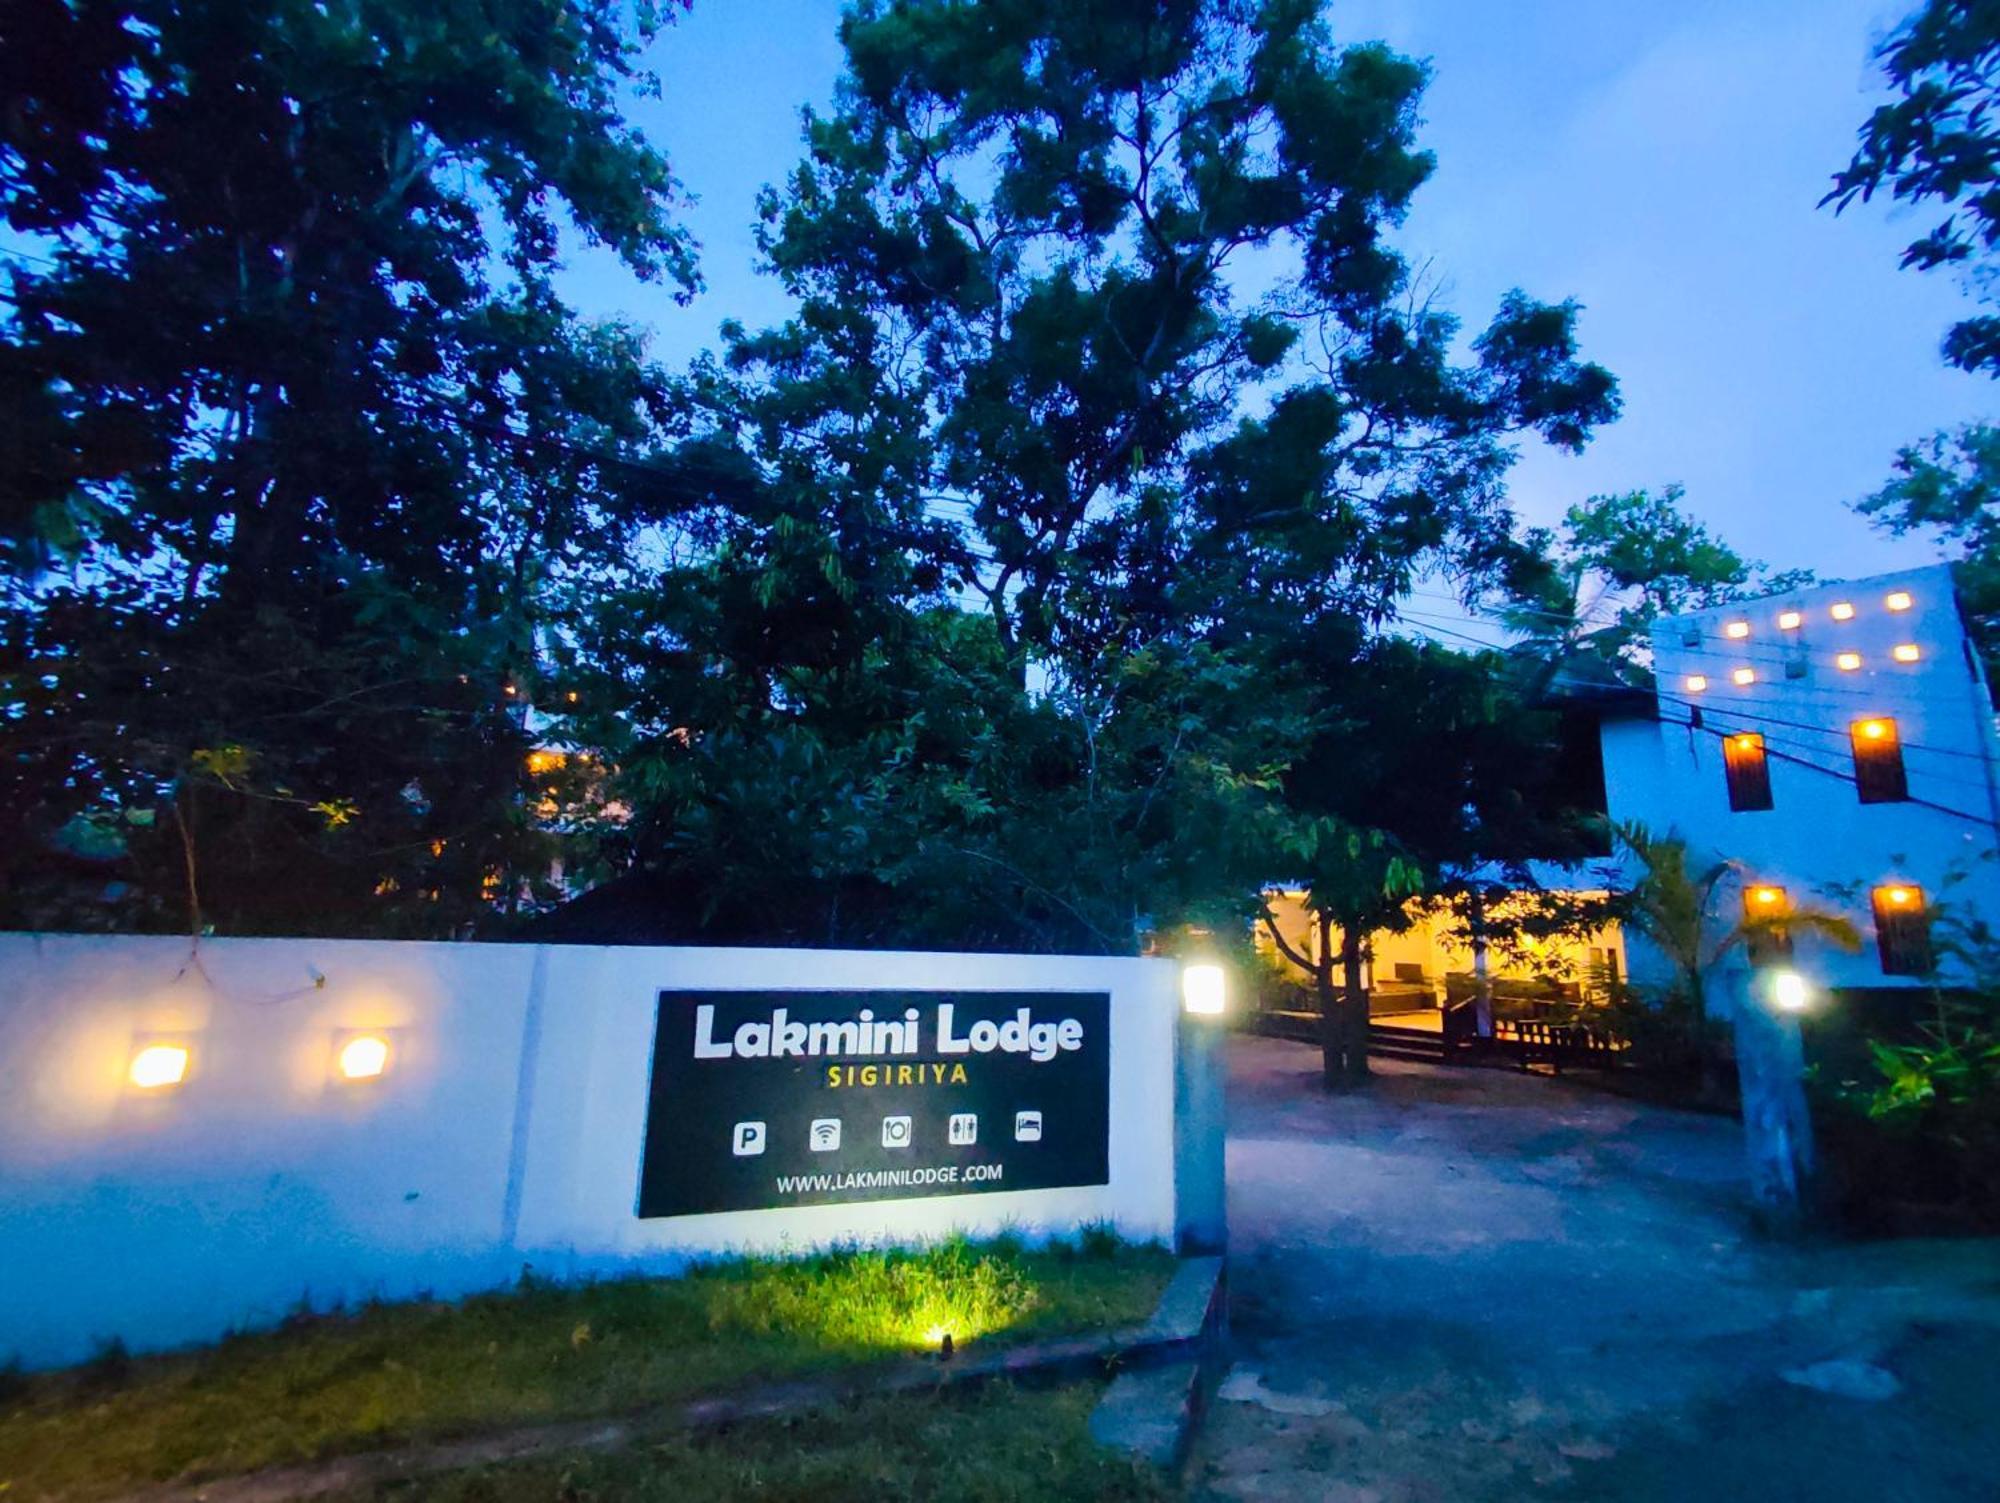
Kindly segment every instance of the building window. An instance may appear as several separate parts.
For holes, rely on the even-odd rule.
[[[1784,921],[1790,914],[1789,896],[1784,888],[1770,885],[1754,885],[1746,888],[1744,895],[1746,946],[1748,958],[1754,967],[1789,959],[1792,954],[1792,943]]]
[[[1908,797],[1907,783],[1899,737],[1895,721],[1887,717],[1874,717],[1854,722],[1850,728],[1858,799],[1863,804],[1903,801]]]
[[[1764,737],[1757,733],[1740,732],[1727,735],[1723,742],[1726,779],[1730,809],[1739,812],[1768,810],[1774,807]]]
[[[1886,975],[1927,975],[1934,965],[1928,908],[1921,889],[1910,885],[1895,884],[1875,888],[1871,896],[1881,968]]]

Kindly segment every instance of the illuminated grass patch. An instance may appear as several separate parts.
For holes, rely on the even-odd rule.
[[[349,1314],[304,1317],[275,1332],[243,1336],[188,1354],[95,1365],[17,1382],[0,1397],[0,1497],[104,1496],[141,1483],[233,1473],[405,1441],[626,1410],[914,1352],[936,1331],[950,1331],[955,1343],[1018,1340],[1145,1320],[1172,1271],[1166,1252],[1087,1235],[1080,1243],[1029,1250],[1013,1239],[945,1242],[922,1250],[856,1250],[794,1260],[752,1259],[707,1265],[677,1279],[629,1279],[566,1287],[537,1284],[457,1302],[372,1306]]]

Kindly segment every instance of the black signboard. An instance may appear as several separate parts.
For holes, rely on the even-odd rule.
[[[1108,1183],[1108,997],[1107,993],[846,991],[663,991],[659,997],[638,1215],[649,1217]]]

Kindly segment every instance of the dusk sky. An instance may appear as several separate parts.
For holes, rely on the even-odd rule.
[[[1612,6],[1597,0],[1358,0],[1332,7],[1342,37],[1383,39],[1435,64],[1422,139],[1439,161],[1401,237],[1407,253],[1431,261],[1448,304],[1476,329],[1509,287],[1582,302],[1584,348],[1621,378],[1626,414],[1577,460],[1531,446],[1515,475],[1515,503],[1528,520],[1552,520],[1566,504],[1593,493],[1682,482],[1690,509],[1742,550],[1775,565],[1852,576],[1926,560],[1929,548],[1880,538],[1846,504],[1881,483],[1898,444],[1993,411],[1991,381],[1944,368],[1937,341],[1966,302],[1947,278],[1898,270],[1898,251],[1925,219],[1875,205],[1836,216],[1816,205],[1880,94],[1870,48],[1908,7],[1896,0],[1686,0],[1672,6]],[[633,283],[603,256],[578,256],[570,289],[591,312],[624,312],[655,328],[657,355],[675,364],[714,342],[717,323],[733,315],[755,326],[784,315],[783,295],[754,265],[753,199],[798,159],[798,106],[826,102],[840,65],[837,0],[700,0],[652,49],[666,97],[638,115],[699,201],[685,216],[700,241],[708,291],[684,309]]]

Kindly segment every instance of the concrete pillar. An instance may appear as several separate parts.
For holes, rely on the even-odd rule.
[[[1174,1090],[1176,1251],[1181,1257],[1219,1255],[1227,1251],[1226,1173],[1226,1044],[1228,1032],[1224,1016],[1191,1014],[1177,1006]]]
[[[1798,1016],[1771,1007],[1757,972],[1733,971],[1714,979],[1718,991],[1726,990],[1734,1032],[1753,1212],[1760,1225],[1776,1235],[1796,1235],[1810,1222],[1814,1196],[1815,1157],[1811,1121],[1804,1090],[1803,1045]]]

